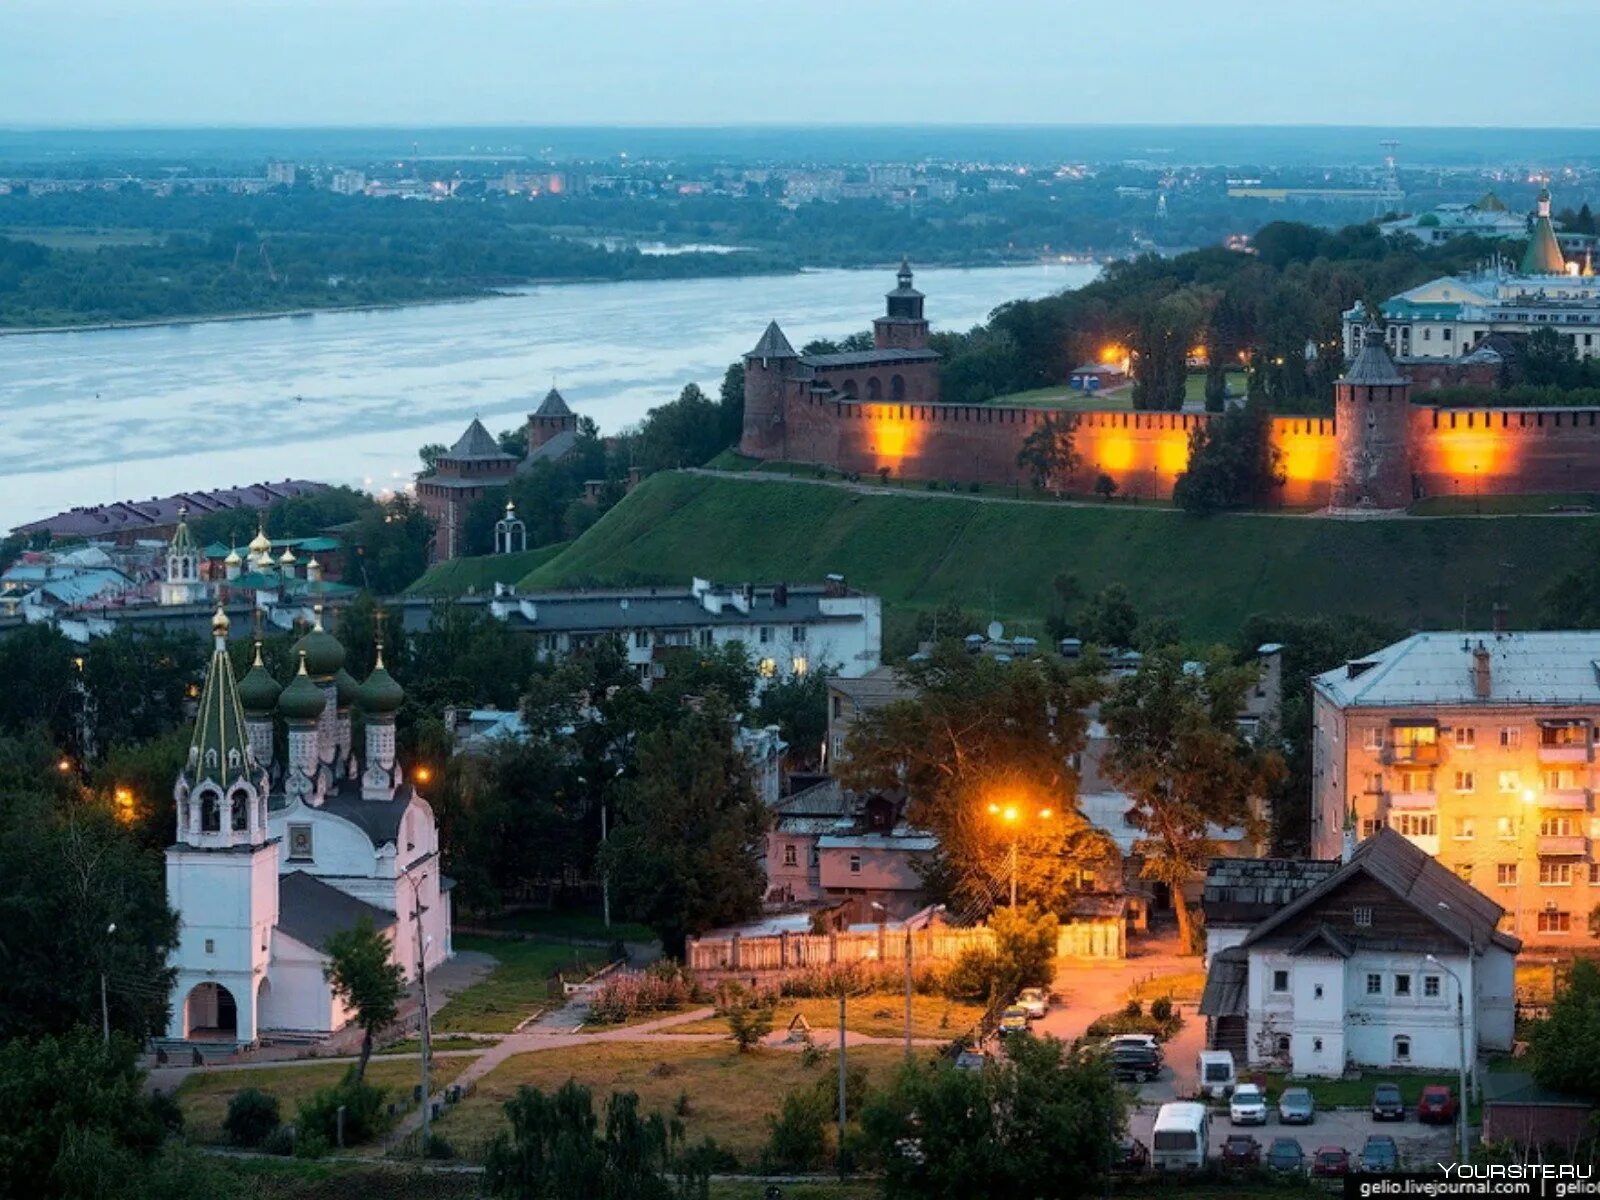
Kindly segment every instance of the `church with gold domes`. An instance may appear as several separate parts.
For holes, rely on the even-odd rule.
[[[365,919],[386,935],[408,981],[452,957],[450,881],[442,871],[435,815],[408,780],[396,753],[395,718],[405,693],[384,666],[381,642],[372,673],[360,683],[345,670],[346,650],[322,625],[319,605],[315,625],[292,647],[296,670],[285,684],[266,670],[257,640],[253,666],[237,679],[227,651],[228,617],[219,609],[213,620],[214,649],[201,697],[188,758],[174,785],[178,835],[166,854],[167,900],[180,916],[179,940],[169,962],[177,974],[168,1035],[174,1041],[238,1047],[266,1039],[326,1034],[343,1027],[354,1015],[334,993],[325,976],[327,939]],[[352,736],[358,717],[364,738],[359,752]]]

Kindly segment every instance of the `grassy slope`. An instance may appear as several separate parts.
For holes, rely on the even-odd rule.
[[[644,580],[685,585],[693,574],[725,580],[818,580],[827,572],[844,572],[853,584],[881,595],[890,606],[932,607],[950,598],[1008,621],[1038,621],[1049,608],[1056,573],[1074,573],[1088,593],[1115,581],[1126,585],[1143,609],[1177,616],[1191,635],[1229,639],[1251,613],[1363,612],[1419,627],[1450,628],[1460,624],[1463,595],[1470,600],[1469,620],[1487,624],[1489,603],[1501,581],[1510,584],[1514,621],[1529,622],[1546,582],[1585,558],[1594,520],[1535,518],[1337,521],[1310,518],[1239,515],[1206,519],[1124,506],[1080,507],[981,503],[958,497],[859,495],[842,488],[661,473],[652,477],[567,549],[524,579],[527,586]]]
[[[569,543],[562,542],[510,555],[489,555],[452,560],[435,565],[406,589],[406,595],[439,596],[461,595],[471,590],[482,593],[492,591],[494,583],[513,583],[561,552]]]

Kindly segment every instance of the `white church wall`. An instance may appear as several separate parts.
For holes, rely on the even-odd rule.
[[[273,959],[269,975],[270,989],[266,1018],[270,1020],[272,1030],[327,1033],[338,1029],[348,1022],[351,1012],[335,993],[324,975],[327,957],[278,929],[272,937]]]

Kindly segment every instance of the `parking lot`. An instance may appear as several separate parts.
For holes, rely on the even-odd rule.
[[[1225,1139],[1233,1133],[1249,1134],[1260,1141],[1263,1155],[1277,1136],[1297,1139],[1308,1157],[1322,1146],[1339,1146],[1358,1156],[1367,1136],[1378,1133],[1394,1137],[1404,1168],[1411,1169],[1431,1168],[1435,1163],[1455,1161],[1455,1126],[1421,1125],[1412,1116],[1404,1122],[1376,1122],[1364,1111],[1319,1111],[1311,1125],[1280,1125],[1274,1114],[1265,1126],[1231,1126],[1225,1109],[1213,1110],[1210,1141],[1213,1158],[1218,1154]],[[1130,1115],[1129,1134],[1150,1146],[1151,1131],[1160,1102],[1142,1100],[1138,1109]]]

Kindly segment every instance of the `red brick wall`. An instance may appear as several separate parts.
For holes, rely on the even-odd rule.
[[[1418,406],[1411,410],[1411,464],[1423,495],[1532,493],[1600,490],[1600,409],[1439,409]]]

